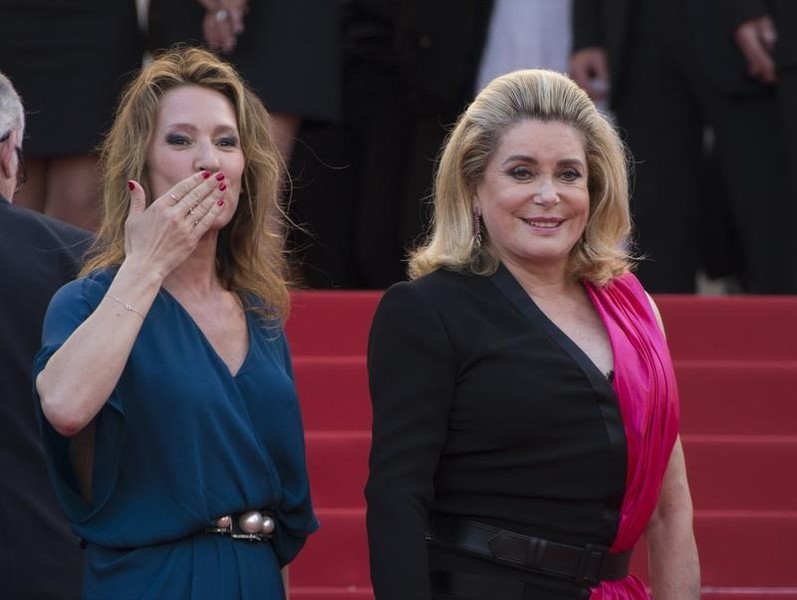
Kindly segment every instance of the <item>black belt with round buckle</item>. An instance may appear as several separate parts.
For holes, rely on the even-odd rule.
[[[231,538],[258,542],[271,539],[276,525],[273,517],[268,511],[256,510],[233,515],[225,515],[217,519],[212,526],[205,529],[205,533],[230,536]]]
[[[534,572],[549,574],[570,579],[581,585],[593,586],[604,580],[621,580],[628,574],[632,552],[613,554],[605,545],[591,544],[581,547],[549,541],[542,538],[522,534],[458,517],[436,514],[429,519],[428,541],[488,558],[499,563]]]

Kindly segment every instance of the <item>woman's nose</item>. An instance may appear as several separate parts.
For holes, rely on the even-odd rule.
[[[204,170],[213,173],[219,171],[221,167],[221,163],[218,156],[215,146],[211,143],[203,143],[197,145],[197,153],[194,167],[196,171],[200,171]]]
[[[550,178],[545,178],[540,181],[538,188],[534,192],[533,200],[535,204],[545,207],[555,206],[560,200],[557,190]]]

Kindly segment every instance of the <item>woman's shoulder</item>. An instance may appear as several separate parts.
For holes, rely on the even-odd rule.
[[[94,308],[101,301],[111,284],[115,275],[116,269],[101,269],[84,276],[75,279],[63,285],[56,293],[53,298],[53,302],[64,302],[85,301]]]
[[[644,300],[644,304],[648,304],[651,300],[650,297],[639,280],[632,272],[628,271],[612,279],[604,286],[595,288],[598,290],[604,290],[617,299],[623,298],[626,302]]]
[[[50,300],[44,322],[44,336],[51,340],[60,339],[60,343],[84,320],[95,310],[104,297],[113,278],[111,274],[97,272],[73,280],[60,287]]]
[[[664,329],[662,318],[660,312],[656,303],[650,294],[646,291],[644,287],[637,277],[631,272],[627,272],[612,279],[604,288],[608,296],[612,298],[615,303],[620,303],[639,313],[646,315],[654,320],[660,329]],[[597,288],[599,293],[602,288]]]
[[[82,286],[83,293],[88,297],[104,296],[113,281],[118,270],[115,266],[114,268],[105,268],[96,270],[83,277],[77,279],[76,282]]]
[[[439,268],[434,271],[410,281],[395,284],[390,288],[403,287],[413,288],[420,292],[433,296],[448,295],[454,290],[477,289],[482,287],[489,278],[463,270],[456,270],[445,268]]]
[[[423,306],[434,309],[442,315],[450,315],[457,310],[457,306],[464,307],[479,303],[495,290],[487,277],[464,271],[441,268],[410,281],[399,282],[391,286],[385,293],[380,302],[380,308],[412,305],[419,308]]]

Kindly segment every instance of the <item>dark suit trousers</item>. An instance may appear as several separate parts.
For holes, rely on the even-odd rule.
[[[792,211],[785,189],[785,172],[774,90],[763,90],[757,94],[736,95],[724,92],[712,83],[694,45],[694,33],[675,7],[663,15],[637,15],[628,49],[624,71],[612,101],[624,137],[634,155],[636,176],[631,200],[639,245],[637,249],[648,257],[639,270],[640,279],[651,292],[693,292],[701,249],[727,257],[727,271],[735,267],[748,291],[762,293],[794,293],[794,254],[789,242],[793,234],[789,219],[783,218]],[[713,130],[713,165],[706,152],[706,126]],[[726,236],[720,243],[717,231]]]

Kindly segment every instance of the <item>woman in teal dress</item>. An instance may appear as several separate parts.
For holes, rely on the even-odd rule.
[[[103,149],[106,212],[95,250],[79,279],[63,287],[52,300],[45,322],[42,348],[35,361],[36,391],[51,475],[61,503],[77,534],[85,540],[84,598],[281,599],[286,596],[280,571],[294,558],[317,523],[311,507],[300,414],[282,325],[289,305],[277,195],[281,162],[270,133],[268,114],[231,67],[206,52],[194,49],[168,52],[145,68],[124,94]]]

